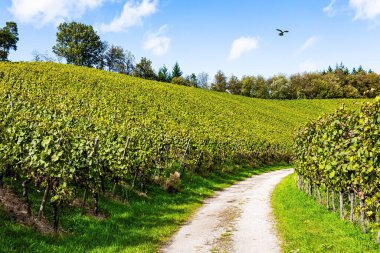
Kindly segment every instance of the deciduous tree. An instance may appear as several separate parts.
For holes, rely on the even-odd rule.
[[[228,81],[228,89],[232,94],[239,95],[241,94],[242,84],[240,80],[235,75],[231,75]]]
[[[207,89],[209,88],[208,82],[209,76],[207,73],[203,72],[202,72],[198,74],[197,77],[200,88]]]
[[[53,46],[53,51],[58,57],[62,57],[66,59],[67,63],[81,66],[94,67],[101,65],[103,60],[103,54],[106,48],[106,43],[102,42],[100,38],[94,30],[91,25],[87,25],[80,23],[74,22],[68,23],[64,22],[58,26],[58,31],[56,35],[56,45]]]
[[[188,78],[190,85],[194,87],[198,87],[199,86],[197,76],[196,77],[195,73],[192,73]]]
[[[157,80],[157,76],[153,68],[152,67],[152,62],[146,58],[144,57],[142,57],[139,63],[136,64],[135,68],[132,73],[133,76],[140,77],[146,79],[153,80]]]
[[[18,33],[17,24],[14,22],[6,22],[6,26],[0,29],[0,61],[8,61],[9,52],[12,48],[12,50],[17,50],[17,43],[19,39],[18,37]]]
[[[215,91],[224,92],[226,91],[227,87],[227,79],[224,73],[220,70],[215,74],[214,78],[214,82],[211,85],[211,89]]]
[[[125,51],[121,46],[116,46],[112,45],[106,52],[105,55],[105,59],[106,65],[109,71],[117,72],[127,74],[131,74],[131,73],[134,68],[134,57],[129,51]]]

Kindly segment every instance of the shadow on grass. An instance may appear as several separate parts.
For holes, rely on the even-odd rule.
[[[176,194],[170,194],[157,187],[150,187],[148,198],[131,195],[128,204],[101,198],[99,208],[110,215],[107,219],[103,220],[81,215],[81,210],[77,208],[66,208],[61,220],[61,227],[70,233],[60,238],[42,235],[29,228],[14,223],[12,219],[0,209],[0,252],[7,252],[108,252],[155,252],[163,242],[169,238],[181,224],[186,221],[196,208],[200,206],[206,197],[212,196],[213,192],[227,187],[238,181],[254,175],[282,168],[286,166],[273,166],[256,169],[252,169],[247,167],[236,169],[231,173],[225,174],[212,174],[205,178],[195,175],[185,177],[182,182],[182,191]]]

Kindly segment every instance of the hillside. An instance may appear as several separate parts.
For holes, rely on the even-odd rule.
[[[200,204],[203,198],[210,195],[213,191],[261,171],[258,167],[263,165],[289,161],[294,129],[311,119],[332,111],[343,103],[352,108],[359,100],[297,100],[289,101],[261,100],[164,83],[154,82],[99,70],[52,63],[0,63],[0,194],[3,199],[6,192],[14,192],[14,198],[19,198],[19,205],[4,205],[0,209],[0,233],[12,236],[22,230],[29,241],[33,242],[33,250],[41,252],[85,252],[89,250],[110,247],[110,243],[117,245],[115,249],[106,251],[120,251],[127,247],[126,252],[154,252],[166,237],[171,235],[175,230]],[[45,224],[54,224],[54,232],[71,231],[60,241],[14,224],[14,220],[37,220],[37,214]],[[4,236],[2,243],[9,250],[24,251],[27,244]],[[18,206],[22,207],[18,218],[8,215]],[[58,245],[64,241],[63,249]],[[170,194],[179,191],[176,195]]]
[[[360,100],[303,100],[289,101],[256,99],[170,84],[151,81],[99,70],[52,63],[0,63],[1,91],[3,93],[16,88],[29,99],[48,108],[59,108],[68,104],[79,111],[82,116],[91,117],[96,125],[127,125],[131,132],[140,131],[142,127],[165,132],[175,131],[184,135],[208,137],[219,136],[224,138],[247,141],[253,139],[258,139],[289,146],[292,141],[294,129],[310,120],[323,114],[331,112],[343,103],[349,106]]]

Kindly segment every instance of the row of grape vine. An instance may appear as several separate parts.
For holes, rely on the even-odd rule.
[[[317,197],[321,202],[321,191],[325,192],[326,199],[325,203],[329,209],[330,204],[335,210],[335,193],[339,194],[339,206],[341,219],[348,218],[353,222],[358,219],[365,233],[368,229],[368,225],[377,227],[375,221],[380,225],[380,105],[380,101],[378,97],[375,101],[364,103],[359,111],[351,111],[342,107],[332,114],[324,116],[315,121],[310,122],[304,127],[299,130],[295,140],[295,166],[299,179],[298,186],[308,193]]]
[[[130,108],[128,100],[138,100],[138,97],[124,97],[119,95],[125,91],[121,84],[106,88],[93,79],[88,84],[79,73],[74,75],[70,72],[64,72],[66,78],[53,79],[42,72],[49,72],[49,67],[38,66],[31,72],[20,70],[16,73],[0,72],[0,187],[10,180],[20,185],[30,214],[32,205],[29,195],[31,189],[36,189],[44,193],[40,200],[38,216],[43,218],[46,204],[51,205],[54,228],[58,230],[59,218],[63,208],[82,193],[84,206],[88,197],[92,196],[93,210],[95,214],[99,214],[99,196],[117,187],[146,191],[148,184],[155,184],[157,178],[169,178],[172,171],[177,170],[182,174],[211,172],[221,168],[226,163],[258,165],[291,160],[291,155],[288,149],[278,144],[258,140],[241,132],[241,138],[234,138],[223,132],[210,132],[206,129],[193,129],[200,126],[191,126],[186,129],[179,128],[177,122],[160,119],[160,115],[150,115],[147,108],[143,104]]]

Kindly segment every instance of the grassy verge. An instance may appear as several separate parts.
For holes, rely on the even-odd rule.
[[[272,205],[274,209],[274,214],[277,221],[277,225],[282,241],[282,248],[284,252],[346,252],[380,252],[380,245],[376,244],[374,233],[364,234],[361,232],[360,228],[347,221],[340,220],[338,214],[327,210],[305,194],[297,189],[296,182],[296,177],[293,173],[276,186],[272,196]]]
[[[122,252],[155,252],[163,242],[167,240],[178,228],[202,203],[203,199],[212,195],[214,191],[225,188],[238,181],[254,175],[286,167],[284,166],[272,166],[258,169],[253,169],[248,167],[231,169],[230,173],[213,174],[206,178],[195,176],[183,180],[181,193],[170,194],[159,188],[151,188],[147,197],[131,196],[129,204],[123,204],[119,202],[105,199],[101,199],[100,204],[101,211],[111,215],[107,220],[100,220],[87,216],[81,215],[81,210],[77,208],[65,209],[61,222],[64,229],[69,232],[66,236],[59,238],[41,235],[32,229],[14,223],[12,219],[0,209],[0,252]]]

